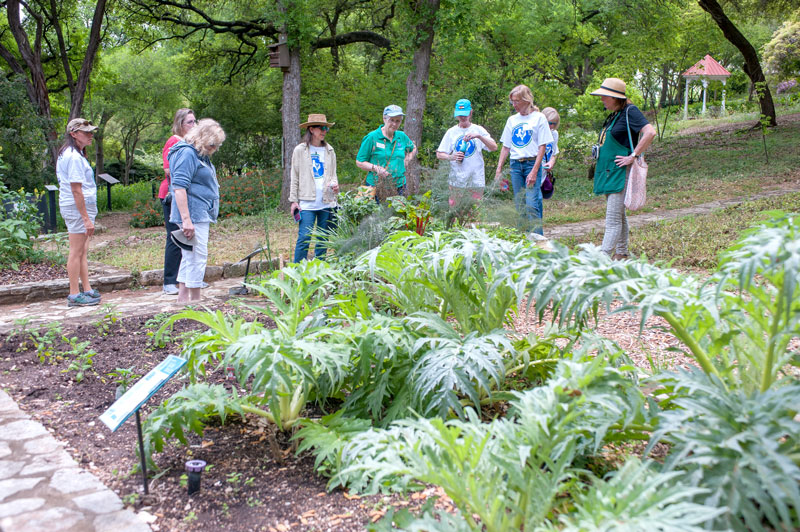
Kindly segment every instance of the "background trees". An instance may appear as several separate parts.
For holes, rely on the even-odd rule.
[[[717,4],[753,49],[747,61],[702,7],[713,7],[711,0],[647,0],[627,6],[614,0],[476,0],[470,3],[447,0],[325,0],[311,3],[298,0],[254,0],[223,4],[206,0],[132,0],[112,3],[69,0],[63,2],[0,0],[0,70],[7,83],[18,83],[41,119],[41,142],[53,140],[76,110],[100,124],[95,156],[102,169],[110,162],[123,165],[118,178],[125,180],[138,162],[156,165],[175,108],[185,105],[220,121],[229,137],[215,159],[236,169],[246,165],[279,166],[299,139],[299,124],[307,113],[321,112],[337,123],[330,137],[339,154],[340,174],[344,180],[362,180],[352,161],[364,134],[380,125],[381,109],[390,102],[403,106],[407,113],[405,128],[419,146],[422,166],[435,165],[434,152],[443,131],[453,124],[452,104],[461,97],[470,98],[475,105],[475,120],[498,137],[508,113],[507,94],[516,83],[531,85],[538,105],[555,107],[563,114],[562,127],[594,128],[604,113],[598,100],[586,95],[606,76],[623,77],[663,130],[669,107],[684,92],[680,73],[708,52],[734,72],[727,92],[748,88],[744,70],[780,26],[780,12],[794,6],[797,0],[785,0],[760,12],[755,3]],[[794,26],[786,24],[766,51],[771,71],[790,78],[796,69],[789,37]],[[291,64],[286,72],[268,68],[269,46],[283,39],[290,48]],[[16,167],[10,154],[11,175],[27,176],[21,182],[35,183],[46,160]],[[11,134],[0,137],[7,154],[11,151]]]

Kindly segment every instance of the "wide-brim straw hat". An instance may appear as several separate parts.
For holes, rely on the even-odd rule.
[[[626,93],[626,85],[624,81],[617,78],[606,78],[599,89],[591,93],[591,95],[602,96],[608,96],[616,98],[625,99],[627,98]]]
[[[327,121],[326,115],[322,114],[309,114],[306,122],[301,124],[300,123],[300,128],[306,128],[310,126],[327,126],[329,127],[335,125],[335,123]]]

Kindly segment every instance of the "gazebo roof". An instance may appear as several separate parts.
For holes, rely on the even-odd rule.
[[[728,77],[732,74],[727,70],[718,62],[714,58],[707,54],[703,59],[699,61],[693,66],[681,75],[688,79],[698,79],[704,77],[710,79],[723,79]]]

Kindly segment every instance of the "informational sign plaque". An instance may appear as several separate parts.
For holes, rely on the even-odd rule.
[[[186,364],[186,360],[174,355],[170,355],[135,384],[119,399],[101,415],[100,419],[111,431],[115,431],[154,394],[173,376]]]

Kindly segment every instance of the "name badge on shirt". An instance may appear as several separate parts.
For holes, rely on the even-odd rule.
[[[378,148],[385,149],[385,144],[380,142],[376,142],[376,147]]]

